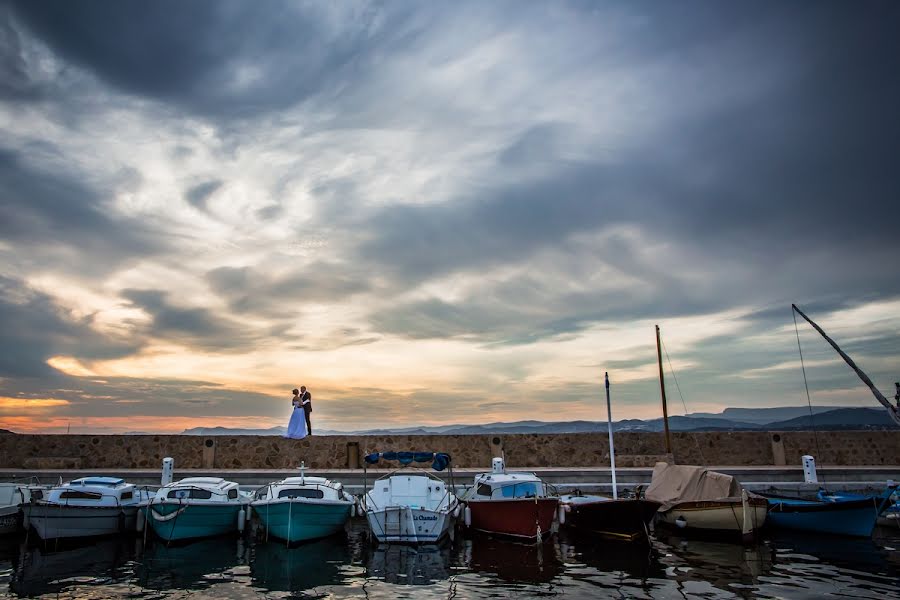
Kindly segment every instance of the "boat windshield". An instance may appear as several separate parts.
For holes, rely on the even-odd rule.
[[[189,498],[196,499],[210,499],[213,493],[209,490],[198,488],[188,488],[186,489],[175,489],[170,491],[166,497],[176,499],[185,499]]]
[[[287,489],[279,491],[278,498],[290,497],[292,498],[296,497],[301,498],[322,499],[325,495],[321,489],[302,489]]]
[[[483,483],[479,484],[476,491],[477,495],[482,496],[488,496],[492,498],[533,498],[541,495],[540,482],[518,482],[516,483],[507,483],[491,485]]]

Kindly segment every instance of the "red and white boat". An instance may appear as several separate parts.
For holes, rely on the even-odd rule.
[[[559,498],[555,488],[545,483],[533,473],[523,472],[507,472],[502,458],[493,458],[491,472],[478,474],[475,478],[473,487],[466,492],[462,499],[466,504],[465,523],[468,528],[488,533],[525,539],[541,539],[549,534],[558,508]]]

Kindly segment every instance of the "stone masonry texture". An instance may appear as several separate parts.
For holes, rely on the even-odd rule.
[[[178,468],[263,469],[287,469],[297,467],[303,460],[308,468],[337,469],[361,466],[363,454],[378,451],[441,451],[451,454],[455,466],[463,468],[489,467],[501,447],[509,467],[603,467],[609,465],[608,442],[605,434],[580,433],[574,434],[317,436],[301,440],[256,436],[119,435],[36,435],[0,434],[0,467],[20,469],[50,469],[157,468],[165,456],[174,457]],[[799,465],[803,454],[813,454],[820,465],[851,466],[897,465],[900,461],[900,431],[849,431],[845,432],[720,432],[672,433],[672,455],[676,463],[738,466],[773,465],[773,436],[783,446],[786,464]],[[645,467],[666,457],[663,433],[620,432],[615,435],[617,467]]]

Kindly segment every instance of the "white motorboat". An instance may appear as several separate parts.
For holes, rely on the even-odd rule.
[[[371,533],[380,542],[397,542],[417,544],[438,543],[445,535],[452,535],[456,520],[461,510],[459,502],[451,487],[435,475],[423,471],[399,470],[375,480],[372,488],[364,495],[363,506]],[[450,461],[449,455],[442,453],[385,452],[366,455],[366,464],[376,464],[379,459],[398,460],[405,465],[415,462],[433,462],[432,467],[436,470],[442,470],[448,466]]]
[[[342,530],[350,517],[355,515],[356,499],[343,490],[342,484],[322,477],[306,476],[301,466],[301,476],[291,477],[265,485],[256,491],[255,499],[251,504],[266,533],[290,543],[326,537]]]
[[[100,476],[80,478],[51,488],[44,493],[42,499],[33,498],[23,508],[25,519],[43,539],[88,537],[114,534],[135,529],[137,509],[140,503],[149,499],[149,492],[126,482],[122,478]]]
[[[241,491],[237,483],[214,477],[190,477],[162,486],[143,508],[145,520],[158,536],[167,541],[173,541],[207,537],[243,531],[246,518],[246,508],[252,499],[252,493]]]

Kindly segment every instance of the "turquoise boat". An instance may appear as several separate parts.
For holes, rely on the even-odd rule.
[[[163,486],[142,510],[147,525],[164,541],[180,541],[243,532],[248,507],[251,498],[250,494],[240,491],[237,483],[211,477],[194,477],[185,479]]]
[[[348,519],[356,513],[356,500],[344,491],[342,484],[322,477],[305,476],[301,469],[301,476],[287,478],[259,488],[251,505],[266,538],[272,537],[292,543],[327,537],[343,530]]]

